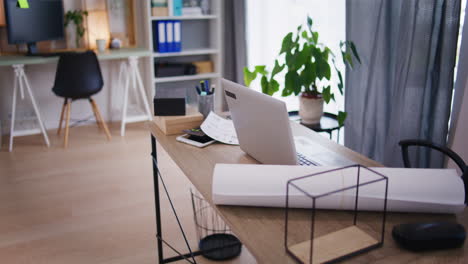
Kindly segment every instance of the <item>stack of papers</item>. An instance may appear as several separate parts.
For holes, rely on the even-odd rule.
[[[213,112],[210,112],[205,120],[200,127],[205,134],[214,139],[220,142],[227,144],[235,145],[239,145],[239,143],[236,132],[234,126],[233,121],[221,117]]]
[[[307,175],[334,169],[330,167],[319,167],[267,165],[217,164],[214,170],[212,190],[214,203],[220,205],[231,205],[277,207],[285,207],[286,197],[286,188],[288,180]],[[456,213],[462,211],[465,207],[464,203],[465,195],[464,185],[462,180],[453,169],[415,169],[393,168],[371,168],[388,177],[388,190],[387,211],[401,212]],[[344,171],[340,171],[315,178],[313,182],[306,183],[303,187],[314,195],[320,194],[354,185],[357,173],[357,167]],[[359,188],[359,210],[378,211],[383,210],[385,182],[379,182]],[[350,210],[354,208],[355,190],[337,193],[323,198],[316,204],[317,208],[326,209]],[[311,208],[311,200],[302,193],[294,189],[290,189],[290,206],[300,208]],[[373,176],[364,169],[361,169],[361,182]]]

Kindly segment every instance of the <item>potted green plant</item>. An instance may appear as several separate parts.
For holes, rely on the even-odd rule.
[[[70,10],[66,12],[64,19],[64,25],[67,29],[67,34],[68,48],[79,48],[81,45],[81,41],[84,35],[85,31],[85,29],[83,25],[84,20],[84,16],[85,16],[89,15],[87,11],[79,10]],[[75,26],[74,31],[72,27],[68,27],[72,22]]]
[[[250,86],[251,82],[261,75],[260,83],[264,94],[272,95],[280,90],[280,83],[274,78],[280,73],[284,73],[284,85],[281,95],[288,96],[292,94],[299,95],[300,105],[299,113],[303,123],[308,124],[315,124],[320,122],[320,119],[323,114],[323,102],[328,103],[332,100],[335,100],[335,95],[331,90],[332,67],[338,78],[337,87],[342,96],[344,87],[342,74],[338,69],[335,62],[335,57],[330,48],[319,42],[319,33],[312,29],[313,21],[309,16],[307,19],[307,27],[304,29],[302,25],[297,27],[297,31],[288,33],[283,39],[280,53],[275,60],[275,64],[271,72],[267,70],[265,65],[257,65],[251,72],[246,66],[244,69],[244,80],[246,85]],[[355,58],[360,64],[360,59],[354,43],[350,41],[340,41],[341,54],[344,64],[353,68]],[[346,112],[339,111],[338,115],[338,121],[341,126],[346,118]]]

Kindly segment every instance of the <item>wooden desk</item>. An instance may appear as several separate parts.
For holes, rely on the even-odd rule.
[[[256,258],[259,263],[297,263],[286,254],[284,246],[284,209],[276,208],[264,208],[233,206],[213,206],[242,242]],[[151,133],[209,203],[212,205],[212,175],[215,164],[222,163],[254,164],[259,163],[247,155],[237,146],[231,146],[220,144],[215,144],[202,149],[175,141],[176,136],[165,136],[159,128],[153,123],[149,121],[148,125]],[[410,214],[388,213],[387,218],[385,241],[383,247],[350,259],[345,263],[468,263],[468,242],[460,249],[426,253],[414,253],[402,250],[398,248],[391,237],[391,230],[394,225],[403,222],[432,220],[439,219],[446,220],[455,218],[455,216],[446,215]],[[296,123],[290,122],[295,136],[301,135],[309,137],[325,147],[342,154],[354,161],[368,167],[378,167],[382,165],[331,141]],[[334,225],[333,219],[339,218],[349,212],[324,211],[324,220],[316,219],[324,223]],[[468,229],[468,213],[466,209],[461,215],[457,216],[457,220]],[[371,220],[379,217],[374,213],[359,213]],[[304,213],[304,221],[309,218]]]
[[[25,69],[25,65],[31,65],[53,63],[58,62],[59,56],[46,57],[18,55],[2,55],[0,58],[0,66],[9,66],[13,68],[15,79],[13,86],[12,109],[12,116],[10,128],[10,136],[9,151],[13,150],[13,141],[14,137],[34,134],[39,133],[43,134],[46,145],[49,146],[50,144],[45,126],[40,114],[39,106],[36,101],[28,80]],[[109,50],[101,53],[97,53],[97,56],[100,61],[110,60],[127,59],[127,61],[121,61],[118,82],[125,84],[124,103],[122,110],[122,118],[121,135],[124,136],[126,123],[144,121],[153,119],[150,111],[149,100],[145,93],[141,77],[138,66],[138,59],[142,57],[147,57],[153,55],[150,50],[142,48],[121,48],[123,49]],[[23,96],[25,89],[28,94],[34,108],[40,129],[31,129],[19,131],[14,130],[17,88]],[[143,100],[142,100],[146,114],[138,116],[127,117],[127,104],[130,85],[133,85]],[[2,135],[0,125],[0,148]]]
[[[29,65],[40,64],[53,63],[57,62],[59,58],[58,56],[50,57],[27,56],[23,55],[0,55],[0,66],[9,66],[21,64],[24,65]],[[96,53],[99,60],[104,60],[121,59],[128,58],[132,56],[139,57],[144,57],[153,55],[150,50],[142,48],[123,48],[121,49],[111,50],[101,53]]]

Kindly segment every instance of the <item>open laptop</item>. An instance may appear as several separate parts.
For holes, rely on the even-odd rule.
[[[240,145],[242,150],[263,164],[302,165],[329,166],[343,166],[350,165],[355,163],[335,152],[331,151],[310,139],[306,137],[293,137],[290,122],[285,103],[279,100],[228,80],[222,79],[222,85]]]

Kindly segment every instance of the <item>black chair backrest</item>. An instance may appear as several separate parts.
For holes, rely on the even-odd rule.
[[[425,140],[403,140],[398,143],[402,149],[402,153],[404,165],[407,168],[411,168],[411,165],[409,157],[409,152],[408,147],[413,146],[425,147],[433,149],[438,151],[446,155],[454,161],[460,169],[462,173],[461,177],[464,183],[465,191],[465,204],[468,204],[468,168],[465,162],[460,156],[450,149],[444,146]]]
[[[92,51],[89,51],[81,53],[66,53],[61,55],[58,63],[54,86],[52,90],[57,96],[74,99],[88,98],[101,90],[104,84],[99,63],[96,54]]]

